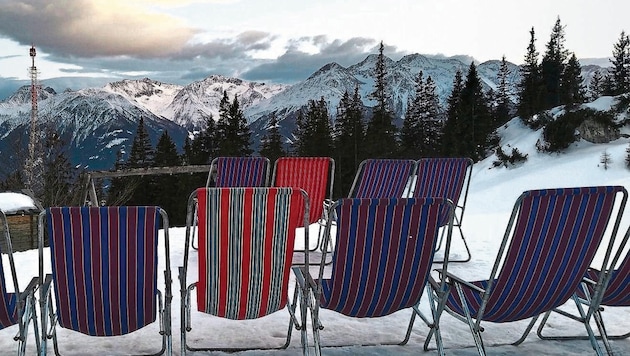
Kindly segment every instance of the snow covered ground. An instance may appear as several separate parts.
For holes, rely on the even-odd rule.
[[[625,166],[626,149],[630,140],[623,138],[606,145],[596,145],[581,141],[575,144],[564,154],[537,153],[533,145],[541,135],[526,128],[516,119],[503,128],[501,134],[503,147],[518,147],[519,151],[529,156],[526,164],[512,168],[492,168],[492,157],[478,163],[474,167],[463,225],[463,229],[472,252],[472,259],[469,263],[450,264],[449,271],[467,279],[480,279],[488,277],[512,207],[516,199],[524,190],[544,188],[601,185],[622,185],[630,190],[630,171]],[[264,318],[247,322],[226,321],[193,312],[193,331],[188,340],[205,339],[223,345],[242,345],[248,343],[263,345],[277,345],[283,342],[289,314],[283,311]],[[369,320],[350,319],[323,309],[320,314],[326,328],[320,333],[324,344],[361,343],[379,343],[402,339],[411,312],[403,311],[384,318]],[[498,343],[511,342],[519,338],[527,322],[504,324],[485,323],[484,339],[489,355],[592,355],[593,351],[588,341],[542,341],[532,332],[521,346],[492,346]],[[160,341],[155,328],[149,327],[133,334],[117,338],[91,338],[63,330],[60,331],[60,344],[67,355],[140,353],[150,351]],[[428,330],[422,322],[417,320],[409,343],[405,346],[342,347],[325,349],[323,353],[333,355],[409,355],[422,353],[422,345]],[[184,228],[171,228],[170,241],[174,296],[172,307],[173,348],[175,356],[180,354],[180,301],[177,268],[183,264]],[[448,355],[477,355],[467,326],[445,313],[440,324]],[[22,287],[37,273],[38,260],[36,251],[14,253]],[[610,333],[630,331],[630,308],[608,308],[604,315]],[[294,337],[288,349],[281,351],[251,351],[241,353],[245,355],[295,355],[301,353],[299,335],[294,330]],[[0,330],[0,354],[13,354],[15,328]],[[555,318],[548,325],[560,332],[583,332],[583,326],[566,319]],[[613,348],[618,355],[630,354],[630,340],[611,341]],[[196,277],[196,252],[192,252],[188,280],[193,282]],[[605,149],[613,161],[606,170],[600,165],[600,158]],[[630,207],[627,207],[622,226],[622,233],[630,226]],[[462,254],[461,241],[454,239],[453,253]],[[31,330],[27,354],[34,354],[34,344]],[[421,310],[429,312],[426,295],[421,302]]]

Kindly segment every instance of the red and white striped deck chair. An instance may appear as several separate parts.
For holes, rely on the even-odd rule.
[[[272,178],[272,186],[277,187],[289,187],[300,188],[305,190],[309,197],[310,203],[310,207],[308,213],[308,224],[304,227],[304,235],[308,234],[308,225],[316,223],[321,222],[324,218],[324,207],[327,201],[331,201],[333,189],[334,179],[335,163],[333,159],[329,157],[282,157],[275,161]],[[321,235],[323,231],[320,225],[317,238],[311,246],[304,245],[304,249],[310,249],[310,251],[314,251],[321,247]],[[302,250],[296,249],[295,251],[300,254],[295,256],[300,259]],[[296,264],[301,264],[301,262],[296,262]]]
[[[295,188],[253,188],[201,188],[192,193],[189,200],[186,235],[188,241],[194,222],[198,222],[199,239],[198,262],[198,280],[187,286],[189,255],[188,247],[184,253],[184,264],[179,270],[181,293],[181,354],[185,355],[187,351],[216,350],[230,352],[249,349],[282,349],[288,347],[294,325],[301,333],[303,353],[308,354],[305,323],[306,319],[306,308],[302,297],[306,291],[295,287],[293,301],[289,303],[289,282],[296,228],[304,223],[308,201],[305,191]],[[258,347],[218,346],[216,342],[212,345],[202,347],[189,344],[187,334],[192,331],[191,310],[194,303],[198,312],[233,320],[247,320],[261,318],[287,307],[290,315],[288,334],[283,345],[276,347],[262,345]],[[204,328],[194,339],[208,338],[214,334]],[[299,301],[302,320],[296,319],[295,310]],[[196,303],[192,301],[191,294],[196,288]],[[196,210],[197,220],[192,216]]]
[[[452,214],[454,207],[450,201],[439,198],[346,199],[336,201],[331,208],[335,210],[337,217],[332,267],[330,277],[325,277],[324,264],[320,264],[319,274],[315,280],[302,269],[295,272],[299,283],[309,283],[315,299],[311,312],[315,347],[318,355],[321,351],[320,332],[323,328],[321,309],[330,310],[353,318],[379,318],[410,307],[412,311],[405,338],[393,344],[404,345],[409,339],[416,316],[420,316],[423,321],[437,332],[437,347],[440,354],[444,354],[438,326],[446,295],[446,285],[442,281],[442,288],[427,288],[436,245],[439,238],[439,222],[442,214]],[[418,305],[425,289],[428,291],[433,319],[429,319],[420,312]],[[333,221],[328,221],[325,244],[331,243],[330,231]],[[446,238],[446,249],[450,249],[450,230]]]
[[[214,187],[264,187],[268,185],[270,167],[269,158],[258,156],[251,157],[218,157],[213,159],[211,163],[211,170],[208,177],[206,187],[210,186],[211,181],[214,181]]]
[[[622,242],[616,247],[617,251],[608,271],[603,280],[600,268],[589,268],[583,281],[574,298],[577,307],[578,315],[572,314],[564,310],[555,310],[558,314],[574,319],[584,318],[584,308],[588,307],[597,302],[600,308],[594,309],[594,317],[606,348],[609,355],[613,355],[612,347],[608,341],[630,338],[630,332],[611,335],[605,326],[603,318],[605,310],[614,310],[620,307],[630,307],[630,253],[627,249],[627,243],[630,238],[630,227],[626,232]],[[543,339],[555,340],[576,339],[584,339],[588,337],[582,335],[544,335],[543,330],[551,313],[547,313],[543,319],[537,331],[539,337]],[[623,326],[628,329],[628,322]]]
[[[159,333],[162,340],[160,349],[149,351],[139,350],[134,353],[145,352],[151,355],[172,354],[171,319],[171,280],[168,233],[168,218],[166,212],[158,207],[121,206],[117,207],[51,207],[40,214],[39,226],[40,280],[40,301],[46,310],[42,310],[42,351],[46,354],[46,338],[52,338],[55,354],[60,354],[57,335],[59,327],[91,336],[119,336],[137,332],[155,322],[159,313]],[[158,287],[158,229],[164,228],[164,288],[162,293]],[[50,246],[51,273],[44,275],[44,224]],[[92,354],[100,354],[108,351],[102,350]],[[161,298],[164,292],[165,305]]]
[[[5,269],[4,262],[0,259],[0,331],[17,324],[18,332],[12,338],[18,342],[17,347],[17,355],[25,355],[28,330],[30,323],[33,322],[37,351],[40,352],[40,346],[38,322],[36,311],[35,291],[38,284],[38,278],[34,277],[24,291],[21,291],[18,284],[17,273],[13,256],[11,240],[7,218],[4,212],[0,209],[0,217],[2,220],[2,229],[4,233],[5,243],[6,250],[0,251],[8,256],[10,276],[14,291],[8,292],[5,276]]]
[[[526,191],[517,199],[496,259],[489,278],[484,280],[466,281],[446,272],[442,275],[452,287],[446,305],[447,312],[468,324],[480,355],[485,355],[485,348],[481,336],[482,322],[505,323],[532,318],[522,337],[512,344],[517,345],[524,341],[540,315],[557,309],[574,296],[589,266],[593,263],[596,252],[601,248],[605,251],[601,266],[607,266],[610,261],[612,247],[615,242],[623,210],[627,200],[627,191],[621,186],[601,186],[597,187],[563,188]],[[602,355],[601,349],[589,322],[598,305],[594,303],[581,320],[597,354]]]
[[[443,197],[453,201],[456,205],[456,209],[453,223],[459,233],[465,248],[466,256],[464,259],[458,259],[450,258],[449,262],[468,262],[471,258],[470,251],[462,230],[462,224],[472,172],[473,162],[471,158],[426,158],[418,161],[416,170],[415,183],[411,196],[416,197]],[[441,226],[445,225],[448,220],[444,216]],[[442,244],[439,242],[438,247]]]
[[[415,172],[416,166],[416,162],[412,160],[402,159],[368,159],[361,162],[359,166],[349,193],[347,198],[400,198],[407,197],[408,193],[410,180]]]

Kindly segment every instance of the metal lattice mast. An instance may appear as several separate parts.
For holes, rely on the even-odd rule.
[[[31,106],[30,127],[30,133],[28,149],[29,150],[25,168],[26,182],[26,189],[32,189],[33,187],[37,161],[36,152],[36,148],[39,140],[38,117],[38,92],[39,86],[37,76],[38,73],[35,64],[36,49],[33,45],[30,49],[29,53],[33,63],[29,69],[29,74],[31,81],[31,86],[30,91],[32,108]]]

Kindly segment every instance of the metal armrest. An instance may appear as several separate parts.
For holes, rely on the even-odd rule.
[[[464,280],[459,277],[452,274],[453,273],[446,272],[447,283],[452,284],[454,282],[461,285],[465,286],[476,291],[480,293],[484,293],[485,291],[486,290],[482,288],[469,282]],[[436,269],[442,276],[443,279],[444,277],[444,273],[442,269]]]
[[[34,295],[34,293],[37,289],[39,285],[39,277],[33,277],[26,288],[21,292],[19,297],[21,301],[23,301],[30,295]]]

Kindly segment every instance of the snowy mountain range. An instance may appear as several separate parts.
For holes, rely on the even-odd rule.
[[[365,107],[374,106],[368,95],[374,90],[373,70],[377,59],[377,55],[368,55],[362,62],[346,67],[333,63],[327,64],[303,81],[293,85],[261,83],[215,75],[184,86],[164,83],[146,78],[139,80],[124,80],[110,83],[100,88],[90,88],[59,93],[46,86],[39,91],[39,127],[56,129],[68,145],[72,164],[91,170],[112,169],[118,150],[124,154],[128,152],[140,118],[144,120],[154,145],[163,131],[166,130],[180,149],[186,137],[203,128],[208,117],[218,118],[219,103],[225,90],[232,101],[235,94],[253,132],[255,148],[266,128],[269,115],[274,112],[279,120],[281,133],[290,141],[296,112],[310,101],[322,98],[329,104],[329,112],[333,117],[340,99],[346,90],[351,94],[357,85]],[[431,76],[435,83],[438,96],[443,104],[450,93],[454,76],[459,69],[465,76],[470,65],[457,59],[439,59],[413,54],[395,61],[386,57],[387,83],[391,99],[390,105],[400,125],[410,96],[414,94],[416,77],[421,70],[425,78]],[[31,107],[30,87],[21,88],[10,97],[0,102],[0,155],[10,158],[10,162],[0,169],[0,178],[18,168],[11,166],[23,161],[29,131]],[[496,88],[500,61],[494,60],[476,65],[479,75],[487,89]],[[518,66],[508,63],[510,72],[509,83],[513,91],[520,78]],[[583,67],[585,82],[599,66],[591,65]]]

